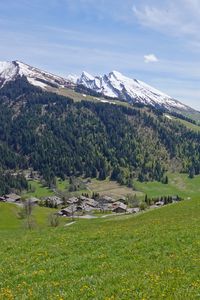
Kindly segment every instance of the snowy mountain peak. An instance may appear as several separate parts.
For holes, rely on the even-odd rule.
[[[85,71],[83,71],[81,77],[83,79],[89,80],[93,80],[96,78]]]
[[[31,66],[22,62],[15,60],[17,61],[7,62],[0,62],[0,85],[4,85],[7,81],[15,80],[17,76],[25,76],[29,82],[33,85],[38,86],[44,89],[46,89],[51,86],[52,87],[69,87],[67,86],[71,83],[70,81],[59,76],[54,75],[50,73]]]
[[[67,81],[68,81],[74,84],[76,84],[78,79],[79,79],[79,76],[75,75],[69,75],[66,77]]]
[[[136,103],[141,103],[145,105],[150,105],[157,108],[165,108],[171,110],[175,109],[182,110],[191,111],[192,109],[178,101],[154,88],[141,81],[127,77],[115,70],[102,76],[94,76],[84,71],[80,77],[74,76],[69,76],[65,78],[58,76],[31,66],[18,60],[10,62],[0,62],[0,87],[4,86],[6,82],[15,80],[19,76],[25,76],[30,84],[41,87],[46,90],[58,88],[73,88],[78,85],[81,85],[92,91],[96,92],[105,97],[116,98],[122,101],[125,101],[131,104]]]
[[[110,72],[108,76],[111,77],[113,77],[117,80],[123,80],[125,76],[123,75],[119,72],[114,70],[115,71]]]
[[[78,80],[76,84],[80,84],[90,89],[101,94],[101,95],[113,98],[117,98],[124,101],[131,103],[141,103],[146,105],[150,105],[156,107],[161,107],[169,109],[176,109],[188,110],[188,107],[180,102],[152,87],[141,81],[127,77],[117,71],[111,71],[108,75],[98,76],[93,76],[85,72],[81,76]]]

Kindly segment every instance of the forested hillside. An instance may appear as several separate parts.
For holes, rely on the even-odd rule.
[[[180,172],[189,172],[191,176],[200,173],[200,136],[198,132],[191,131],[181,124],[165,117],[162,112],[146,108],[135,107],[131,108],[104,103],[96,103],[84,101],[75,104],[71,99],[51,93],[45,92],[38,88],[31,86],[24,77],[5,85],[0,91],[0,166],[1,170],[12,169],[24,169],[31,167],[40,172],[49,184],[54,181],[55,176],[63,177],[73,175],[77,176],[96,177],[103,180],[108,176],[123,184],[132,185],[132,178],[137,178],[141,181],[154,180],[166,182],[165,171],[174,168]]]

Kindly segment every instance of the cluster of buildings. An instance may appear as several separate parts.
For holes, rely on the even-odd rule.
[[[22,200],[21,196],[18,195],[14,193],[11,193],[0,197],[0,201],[2,202],[6,202],[10,203],[19,204],[23,201]],[[28,199],[33,205],[35,205],[39,204],[40,200],[40,199],[33,197],[32,197]]]
[[[100,196],[97,200],[81,195],[83,196],[72,197],[64,200],[57,196],[51,196],[47,197],[42,201],[38,198],[32,197],[28,199],[33,205],[41,205],[41,203],[46,204],[45,206],[55,208],[59,208],[58,215],[67,217],[78,216],[91,213],[95,211],[103,212],[120,213],[137,213],[140,211],[140,207],[131,208],[126,205],[124,199],[119,200],[117,201],[111,197],[107,196]],[[14,193],[12,193],[4,196],[0,197],[0,201],[11,203],[19,204],[19,206],[22,202],[21,196]],[[160,200],[153,202],[155,203],[148,208],[157,208],[166,205],[165,200]],[[170,198],[172,203],[179,201],[178,195]]]
[[[103,196],[98,199],[98,201],[84,196],[78,196],[80,197],[75,197],[69,198],[66,202],[66,207],[63,208],[57,213],[61,216],[65,216],[69,217],[75,215],[86,213],[91,213],[92,211],[107,212],[109,211],[115,213],[135,213],[139,212],[139,208],[128,208],[128,207],[125,203],[121,201],[117,201],[112,198],[107,196]]]
[[[49,196],[42,201],[48,203],[48,207],[56,207],[61,208],[57,214],[61,216],[66,216],[70,217],[74,215],[86,214],[90,214],[94,211],[104,212],[123,213],[135,213],[139,212],[139,208],[130,208],[123,202],[123,198],[121,201],[117,201],[111,197],[106,196],[102,196],[97,200],[88,197],[82,196],[74,197],[76,196],[70,198],[65,201],[57,196]],[[14,193],[12,193],[7,195],[0,197],[0,201],[18,204],[22,203],[22,197]],[[33,205],[37,205],[41,203],[40,199],[33,197],[28,199]]]

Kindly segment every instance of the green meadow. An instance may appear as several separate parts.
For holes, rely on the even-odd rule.
[[[53,191],[47,187],[42,184],[41,182],[34,180],[30,180],[29,183],[30,187],[31,185],[31,189],[30,191],[23,194],[23,195],[25,198],[34,197],[39,198],[46,197],[54,195]]]
[[[200,176],[196,176],[192,179],[188,178],[188,174],[184,174],[170,173],[172,174],[167,174],[169,179],[169,183],[167,184],[163,184],[159,182],[146,182],[148,183],[135,182],[135,186],[136,190],[138,190],[148,195],[148,197],[168,196],[178,195],[186,199],[189,197],[192,198],[198,198],[200,195]]]
[[[173,204],[160,209],[149,211],[135,216],[131,215],[116,217],[101,218],[93,220],[79,220],[67,227],[62,226],[55,228],[46,227],[42,222],[35,230],[28,231],[23,228],[20,220],[16,220],[14,205],[0,204],[0,235],[1,239],[0,256],[0,299],[67,299],[146,299],[199,299],[200,291],[200,275],[199,271],[200,265],[199,253],[200,243],[199,239],[200,233],[200,202],[196,200],[188,200],[177,204]],[[39,208],[39,214],[47,214],[42,212],[43,208]]]
[[[35,206],[33,213],[35,228],[31,230],[25,229],[24,220],[20,220],[17,213],[20,208],[12,204],[0,203],[0,236],[1,240],[0,255],[0,300],[26,300],[33,299],[56,300],[86,299],[97,300],[129,300],[188,299],[200,299],[200,261],[199,257],[200,245],[200,203],[199,199],[200,177],[196,177],[191,180],[185,175],[170,174],[169,179],[169,184],[165,185],[153,182],[145,184],[136,183],[137,188],[143,193],[153,197],[165,194],[170,195],[179,194],[184,197],[188,197],[192,199],[153,210],[149,210],[136,215],[123,215],[116,217],[110,216],[87,220],[79,219],[69,226],[64,226],[72,220],[63,217],[60,224],[57,228],[48,227],[48,215],[57,210]],[[92,182],[94,187],[99,182]]]

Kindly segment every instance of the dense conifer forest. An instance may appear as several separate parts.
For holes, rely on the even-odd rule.
[[[0,179],[3,183],[4,170],[26,169],[31,167],[40,172],[49,185],[56,177],[75,176],[96,177],[102,180],[109,176],[112,180],[116,180],[120,183],[131,186],[134,178],[144,181],[157,180],[167,184],[165,172],[172,169],[181,172],[188,172],[191,177],[200,173],[200,134],[192,131],[179,123],[168,119],[164,116],[163,112],[149,108],[137,107],[130,108],[118,105],[85,101],[75,103],[72,99],[46,92],[29,84],[26,78],[17,78],[15,82],[10,82],[0,89]]]

